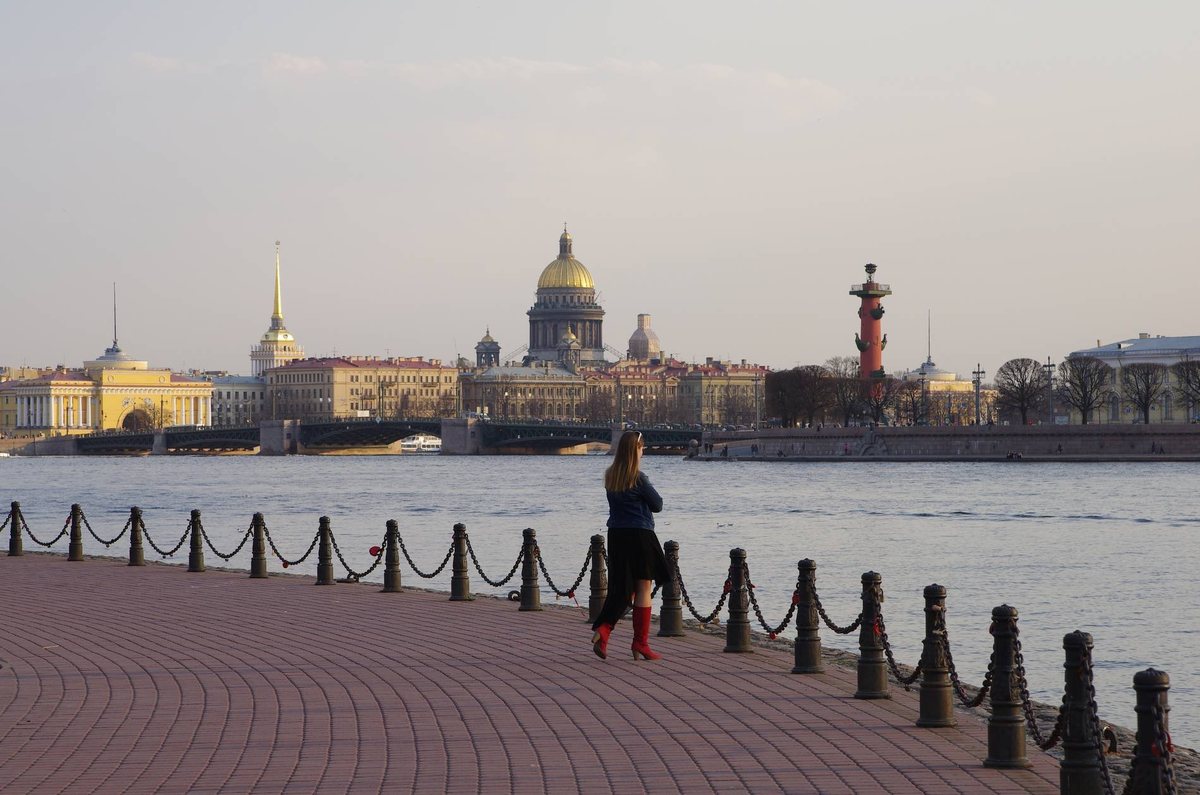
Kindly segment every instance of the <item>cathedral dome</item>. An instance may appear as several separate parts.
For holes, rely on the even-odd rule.
[[[594,289],[594,282],[592,276],[586,267],[572,255],[572,237],[564,230],[559,242],[560,246],[559,256],[545,267],[538,281],[538,289]]]

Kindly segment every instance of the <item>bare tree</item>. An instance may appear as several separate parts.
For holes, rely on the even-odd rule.
[[[1098,358],[1082,356],[1068,358],[1061,363],[1058,369],[1060,381],[1059,398],[1081,414],[1083,424],[1089,424],[1093,412],[1103,407],[1111,390],[1112,368]]]
[[[830,396],[831,406],[839,412],[843,419],[843,425],[849,425],[851,419],[860,412],[862,395],[860,393],[859,362],[849,355],[829,358],[824,365],[831,375]]]
[[[889,412],[896,406],[901,391],[901,382],[890,376],[882,378],[871,378],[861,379],[860,393],[863,406],[874,422],[879,423],[885,423]]]
[[[1186,420],[1190,421],[1196,413],[1196,406],[1200,404],[1200,361],[1185,356],[1181,361],[1173,365],[1171,369],[1175,379],[1177,387],[1185,404],[1187,413]]]
[[[920,424],[924,418],[924,393],[923,384],[915,379],[901,382],[897,397],[897,405],[902,418],[906,418],[914,424]]]
[[[783,427],[793,427],[797,421],[796,394],[798,390],[798,369],[793,369],[770,372],[766,377],[764,386],[766,410],[769,415],[780,418]]]
[[[1144,423],[1149,424],[1151,408],[1160,401],[1165,391],[1165,381],[1167,370],[1165,365],[1150,363],[1136,363],[1121,367],[1120,374],[1122,390],[1126,398],[1137,407],[1142,415]]]
[[[1027,424],[1029,411],[1041,405],[1046,391],[1046,373],[1038,361],[1028,358],[1015,358],[1004,363],[996,372],[995,386],[998,393],[997,404],[1002,410],[1017,412],[1020,416],[1022,425]]]
[[[810,425],[819,417],[824,417],[831,405],[833,381],[829,371],[820,365],[805,365],[797,369],[795,405],[800,416]]]

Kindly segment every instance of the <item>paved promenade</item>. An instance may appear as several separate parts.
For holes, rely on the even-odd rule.
[[[958,729],[916,729],[917,699],[895,685],[892,701],[855,701],[853,672],[834,668],[818,676],[790,676],[790,655],[767,650],[745,655],[722,654],[722,640],[696,633],[677,639],[651,638],[663,661],[635,664],[628,655],[631,626],[619,625],[606,663],[590,653],[590,633],[578,611],[517,612],[516,604],[487,598],[458,604],[432,593],[381,594],[373,585],[314,586],[309,578],[276,576],[264,581],[215,570],[197,575],[159,564],[137,569],[104,559],[72,564],[57,556],[0,557],[3,608],[0,629],[0,792],[505,792],[536,793],[673,791],[702,792],[1057,792],[1057,762],[1032,749],[1033,771],[984,770],[986,727],[960,712]]]

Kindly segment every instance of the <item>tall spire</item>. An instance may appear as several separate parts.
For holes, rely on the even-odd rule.
[[[113,345],[113,349],[119,349],[117,327],[117,308],[116,285],[114,281],[113,286],[113,324],[114,328]]]
[[[280,240],[275,242],[276,248],[276,265],[275,280],[274,303],[272,318],[273,326],[275,321],[282,323],[283,317],[281,299],[280,258]]]
[[[927,310],[927,359],[931,361],[931,310]]]

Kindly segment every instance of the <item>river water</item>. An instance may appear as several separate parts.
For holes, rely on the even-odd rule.
[[[1017,607],[1033,697],[1057,704],[1062,695],[1062,636],[1077,628],[1094,634],[1100,713],[1121,725],[1135,726],[1132,674],[1152,665],[1171,673],[1172,735],[1185,746],[1200,747],[1200,551],[1200,511],[1195,496],[1200,464],[910,463],[696,463],[672,457],[646,457],[643,466],[666,499],[658,537],[680,542],[680,570],[698,609],[707,612],[718,600],[732,547],[744,547],[767,621],[779,622],[790,603],[799,558],[812,557],[818,564],[818,591],[833,620],[847,624],[860,610],[860,573],[872,569],[882,573],[888,631],[899,661],[917,662],[923,631],[923,586],[936,582],[948,588],[948,619],[956,663],[963,680],[980,682],[990,654],[989,610],[1004,602]],[[360,569],[372,562],[367,548],[382,541],[385,520],[396,519],[415,564],[428,571],[442,560],[455,522],[465,522],[484,570],[494,579],[506,573],[519,552],[522,528],[535,527],[544,558],[559,587],[571,582],[585,559],[589,537],[603,528],[607,510],[601,481],[607,457],[441,457],[437,456],[240,457],[14,458],[0,460],[0,499],[20,501],[32,531],[45,539],[59,531],[73,501],[80,503],[100,536],[118,533],[132,504],[142,506],[148,531],[161,547],[179,541],[191,508],[199,508],[212,543],[227,552],[240,540],[254,511],[261,511],[283,555],[298,557],[313,539],[319,515],[327,515],[349,564]],[[449,571],[423,582],[404,566],[404,582],[449,590]],[[856,635],[844,638],[822,629],[825,644],[854,649]],[[85,552],[99,555],[105,549],[85,534]],[[587,653],[588,630],[580,623],[580,653]],[[249,545],[232,564],[248,568]],[[315,573],[315,556],[294,572]],[[472,569],[474,590],[489,590]],[[587,580],[578,589],[586,607]],[[124,540],[110,553],[126,554]],[[186,564],[186,548],[173,560]],[[222,563],[206,551],[209,565]]]

